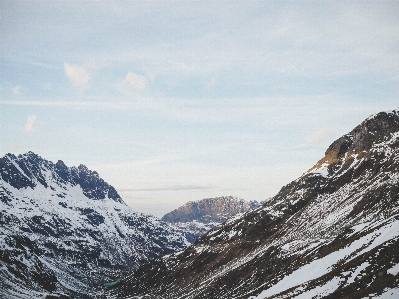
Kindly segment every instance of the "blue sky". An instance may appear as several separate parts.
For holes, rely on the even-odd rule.
[[[321,158],[329,144],[373,113],[399,108],[399,1],[43,1],[5,1],[0,2],[0,118],[0,155],[32,151],[55,163],[59,158],[69,166],[83,164],[99,172],[101,177],[117,188],[125,201],[136,210],[160,216],[190,200],[226,195],[233,195],[252,200],[263,200],[275,194],[285,184],[298,177]]]

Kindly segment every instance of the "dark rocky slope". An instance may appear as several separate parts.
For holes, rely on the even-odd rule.
[[[101,179],[97,172],[89,170],[86,166],[68,167],[60,160],[55,164],[29,151],[29,153],[17,156],[9,154],[0,159],[0,298],[56,298],[60,297],[75,298],[91,298],[102,292],[102,284],[124,275],[156,257],[173,252],[190,245],[182,233],[172,228],[167,224],[152,216],[133,212],[123,201],[114,188]]]
[[[108,298],[258,298],[369,298],[399,298],[399,110],[389,112],[384,112],[371,116],[349,133],[340,138],[329,147],[324,157],[312,168],[296,180],[283,187],[277,195],[258,208],[211,230],[184,251],[158,259],[140,268],[132,275],[126,277],[108,293]]]

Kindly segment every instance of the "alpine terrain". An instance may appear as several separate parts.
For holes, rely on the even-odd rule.
[[[102,292],[103,285],[112,285],[118,278],[154,258],[184,248],[190,244],[181,233],[153,216],[135,213],[123,201],[114,188],[102,180],[97,172],[89,170],[86,166],[68,167],[61,161],[54,164],[29,151],[27,154],[17,156],[7,153],[0,161],[0,298],[91,298]]]
[[[285,186],[273,197],[260,207],[213,228],[187,249],[153,260],[119,282],[107,294],[109,298],[236,298],[262,299],[267,298],[399,298],[399,110],[374,114],[351,131],[331,144],[320,161],[296,180]]]
[[[190,201],[177,209],[163,216],[161,220],[169,223],[185,232],[187,239],[193,242],[211,228],[224,222],[231,216],[251,210],[259,206],[258,201],[247,201],[231,196],[223,196],[225,197],[207,198],[197,201]]]

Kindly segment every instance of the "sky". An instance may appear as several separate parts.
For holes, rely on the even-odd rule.
[[[0,8],[0,157],[7,153],[20,154],[32,151],[50,161],[63,160],[67,166],[86,165],[115,187],[126,203],[137,211],[160,216],[189,201],[212,197],[233,195],[244,199],[262,201],[274,195],[286,184],[297,178],[321,159],[330,144],[374,113],[399,108],[399,1],[70,1],[16,1],[2,0]]]

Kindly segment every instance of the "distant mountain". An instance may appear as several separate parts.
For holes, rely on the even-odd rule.
[[[124,275],[156,257],[184,248],[190,244],[181,233],[153,216],[135,213],[122,200],[115,189],[99,177],[97,172],[89,170],[86,166],[68,167],[60,160],[55,164],[31,152],[17,156],[9,154],[0,159],[0,298],[90,298],[102,292],[102,285]]]
[[[248,201],[231,196],[224,197],[207,198],[197,201],[190,201],[177,209],[163,216],[161,219],[175,226],[185,232],[188,239],[193,242],[200,236],[213,227],[224,222],[231,216],[251,210],[259,206],[258,201]]]
[[[141,267],[131,275],[124,278],[107,293],[108,298],[162,298],[221,299],[234,298],[238,299],[291,298],[399,298],[399,109],[371,116],[349,133],[336,140],[327,150],[324,157],[298,179],[283,187],[278,194],[259,207],[210,230],[186,250],[153,261]]]

